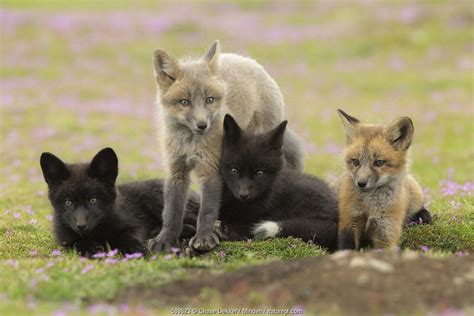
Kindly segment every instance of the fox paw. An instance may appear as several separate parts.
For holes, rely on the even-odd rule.
[[[259,223],[255,225],[252,231],[252,236],[256,239],[263,239],[272,238],[276,237],[279,232],[281,231],[281,227],[280,226],[277,222],[271,221],[265,221]]]
[[[220,221],[218,220],[216,220],[215,224],[214,222],[213,230],[214,234],[222,241],[223,240],[228,240],[230,236],[229,233],[229,228]]]
[[[421,210],[420,210],[414,214],[409,218],[409,224],[431,224],[432,222],[432,217],[429,211],[424,207],[422,207]]]
[[[105,251],[104,247],[98,243],[92,240],[81,240],[77,242],[76,242],[74,246],[75,251],[82,257],[93,258],[94,255]]]
[[[216,247],[220,243],[219,238],[213,231],[211,234],[205,235],[196,235],[192,238],[191,239],[189,243],[189,247],[193,248],[193,249],[198,251],[203,252],[209,251]]]
[[[160,234],[157,237],[148,241],[148,250],[152,253],[171,253],[173,248],[178,246],[178,240],[173,238],[169,238],[168,236],[164,236]]]

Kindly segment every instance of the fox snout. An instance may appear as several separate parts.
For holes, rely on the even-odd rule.
[[[243,201],[249,200],[252,196],[251,191],[252,191],[252,187],[250,181],[247,179],[241,179],[240,181],[239,179],[238,189],[235,195],[237,195],[235,197],[240,200]]]
[[[75,225],[75,230],[77,230],[79,232],[83,232],[87,231],[88,227],[87,218],[87,210],[83,208],[78,208],[80,209],[77,209],[74,215]]]
[[[188,118],[189,123],[190,121],[191,128],[193,132],[199,134],[203,134],[209,130],[211,126],[212,120],[211,113],[203,106],[198,106],[192,110],[189,117]]]
[[[365,166],[367,167],[362,167],[358,169],[354,176],[354,182],[357,187],[361,189],[371,189],[375,187],[378,180],[377,174],[370,169],[370,167]]]

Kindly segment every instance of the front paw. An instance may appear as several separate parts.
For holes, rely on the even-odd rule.
[[[177,238],[173,238],[165,234],[160,233],[157,237],[148,241],[148,250],[152,253],[170,253],[172,252],[172,248],[177,247],[178,247],[178,242]]]
[[[92,240],[80,240],[74,244],[74,250],[82,257],[93,258],[94,255],[105,251],[105,248],[100,244]]]
[[[220,220],[216,220],[213,227],[213,231],[216,236],[222,241],[225,240],[229,240],[230,236],[230,234],[229,227],[221,222]]]
[[[219,238],[213,231],[209,234],[196,235],[190,240],[189,245],[190,247],[200,252],[204,252],[209,251],[216,247],[220,243]]]

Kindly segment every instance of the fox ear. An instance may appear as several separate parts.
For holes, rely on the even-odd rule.
[[[269,139],[269,143],[272,149],[279,150],[280,150],[283,144],[284,136],[284,135],[288,121],[286,120],[282,122],[278,125],[278,126],[269,132],[268,131]]]
[[[352,143],[353,138],[355,135],[355,131],[356,133],[357,126],[360,122],[359,120],[351,116],[342,110],[338,108],[338,113],[341,119],[342,123],[344,127],[346,138],[346,143],[348,144]]]
[[[63,161],[54,155],[48,152],[41,153],[40,162],[44,178],[47,184],[50,185],[61,182],[69,178],[70,174],[66,166]]]
[[[161,49],[156,49],[154,52],[153,62],[155,75],[158,85],[162,91],[166,91],[180,76],[181,72],[181,68],[175,58],[172,57],[165,51]]]
[[[216,40],[209,49],[207,53],[204,56],[204,60],[207,62],[210,69],[212,73],[217,73],[218,69],[218,65],[220,53],[220,44],[218,40]]]
[[[413,137],[414,131],[414,127],[412,121],[409,117],[401,117],[388,125],[388,126],[384,128],[384,134],[387,141],[391,144],[394,149],[399,150],[406,150],[410,147]]]
[[[88,175],[93,178],[109,184],[114,184],[118,174],[118,159],[113,149],[109,148],[104,148],[95,155],[90,164],[88,171]]]
[[[227,142],[233,144],[237,142],[240,138],[242,131],[241,129],[235,120],[231,115],[227,114],[226,113],[224,120],[224,137]]]

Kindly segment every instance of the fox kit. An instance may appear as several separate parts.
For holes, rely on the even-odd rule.
[[[291,236],[315,243],[335,251],[337,244],[337,230],[338,216],[337,197],[334,191],[323,181],[313,176],[299,172],[284,166],[283,154],[281,148],[286,126],[286,120],[269,132],[256,135],[244,132],[230,115],[226,115],[224,122],[225,135],[223,142],[221,161],[221,173],[225,183],[219,217],[226,240],[244,240],[250,238],[286,237]]]
[[[214,223],[217,218],[222,188],[222,180],[219,174],[219,162],[223,134],[222,125],[224,114],[231,113],[243,127],[255,132],[267,131],[274,127],[282,120],[284,103],[279,87],[263,68],[254,60],[234,54],[221,54],[217,40],[202,58],[184,60],[179,62],[161,49],[155,50],[153,63],[158,87],[157,101],[160,109],[161,142],[167,166],[167,177],[165,187],[165,203],[163,215],[163,229],[155,239],[150,241],[149,246],[153,252],[169,251],[170,247],[176,244],[182,225],[183,212],[190,181],[191,170],[200,183],[202,192],[201,207],[199,211],[196,235],[190,240],[190,246],[199,251],[206,251],[215,247],[219,241],[213,230]],[[297,138],[291,132],[285,140],[287,163],[297,169],[302,169],[302,151]]]
[[[118,174],[118,160],[114,151],[110,148],[105,148],[96,155],[90,163],[67,164],[51,153],[43,153],[40,160],[42,171],[49,188],[49,199],[54,209],[54,234],[57,241],[60,245],[68,249],[75,249],[81,256],[92,256],[96,253],[105,250],[107,245],[113,249],[117,249],[124,254],[136,252],[146,254],[145,241],[158,233],[162,225],[160,213],[163,207],[163,182],[159,180],[153,180],[134,182],[116,186],[115,181]],[[199,203],[198,195],[190,195],[185,220],[185,228],[181,237],[190,238],[194,234]]]
[[[421,218],[424,223],[431,223],[431,214],[423,207],[424,197],[423,192],[416,180],[410,174],[407,169],[407,153],[413,138],[414,129],[411,119],[407,117],[400,118],[386,126],[364,124],[341,110],[338,111],[345,130],[346,140],[345,158],[346,170],[339,182],[339,219],[338,248],[343,249],[358,249],[367,245],[371,245],[376,248],[392,247],[397,245],[402,232],[403,225],[408,219]]]

